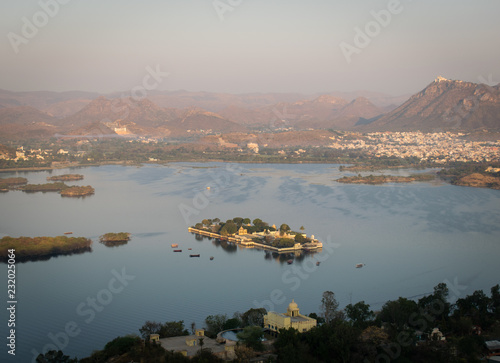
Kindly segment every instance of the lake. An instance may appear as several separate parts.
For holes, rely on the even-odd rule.
[[[431,292],[438,283],[447,282],[452,301],[480,289],[489,294],[490,288],[500,282],[500,191],[452,186],[438,180],[424,183],[373,185],[350,185],[333,181],[351,172],[339,172],[338,165],[299,164],[174,163],[164,166],[150,165],[139,167],[114,165],[38,172],[2,172],[0,177],[23,176],[31,183],[45,183],[47,176],[69,173],[82,173],[86,178],[68,185],[93,185],[96,195],[84,198],[64,198],[56,193],[24,193],[16,190],[0,194],[0,236],[57,236],[69,231],[94,240],[91,253],[59,257],[44,261],[17,263],[16,358],[9,357],[5,344],[0,360],[29,362],[36,352],[59,345],[67,355],[83,358],[117,336],[137,333],[146,320],[164,321],[183,320],[188,329],[193,321],[200,328],[207,315],[240,312],[262,306],[282,313],[293,298],[303,313],[320,312],[321,293],[331,289],[342,306],[363,300],[377,311],[386,301],[400,297],[417,298]],[[219,218],[224,221],[237,216],[261,219],[277,226],[285,222],[294,230],[305,227],[304,232],[327,244],[320,253],[296,256],[292,265],[285,263],[289,257],[220,243],[190,234],[186,229],[205,218]],[[101,234],[120,231],[132,233],[132,238],[126,245],[107,247],[97,241]],[[7,310],[2,308],[1,323],[7,338]],[[1,299],[7,304],[7,285],[2,283]],[[383,172],[394,175],[409,175],[411,170]],[[7,281],[7,265],[0,264],[3,281]],[[178,243],[182,253],[173,253],[172,243]],[[200,258],[190,258],[189,253],[200,254]],[[356,263],[365,263],[364,268],[355,268]]]

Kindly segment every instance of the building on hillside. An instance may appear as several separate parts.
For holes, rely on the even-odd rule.
[[[238,231],[237,234],[240,235],[244,235],[248,234],[248,233],[247,229],[243,228],[243,226],[241,226]]]
[[[236,358],[234,351],[234,345],[219,344],[216,339],[212,339],[204,335],[204,329],[196,329],[195,334],[186,336],[180,336],[158,339],[161,346],[168,351],[180,352],[184,356],[191,358],[200,352],[200,348],[211,350],[213,354],[219,357],[219,358],[227,360]],[[202,340],[203,345],[200,344]]]
[[[280,329],[285,329],[292,328],[296,329],[300,332],[304,332],[308,331],[317,325],[317,321],[314,319],[301,314],[300,315],[299,309],[297,304],[292,300],[287,309],[287,312],[285,313],[268,312],[264,317],[264,328],[268,329],[273,333],[278,333]]]

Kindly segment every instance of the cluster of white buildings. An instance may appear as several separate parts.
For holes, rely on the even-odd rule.
[[[465,140],[464,135],[460,133],[456,134],[448,132],[432,133],[410,132],[377,132],[364,135],[359,135],[359,139],[346,139],[342,136],[331,138],[333,142],[328,146],[335,149],[364,151],[367,154],[376,157],[389,157],[408,158],[415,157],[423,161],[430,161],[438,163],[445,163],[455,161],[470,161],[483,162],[496,161],[500,160],[500,141],[493,141],[477,142]]]

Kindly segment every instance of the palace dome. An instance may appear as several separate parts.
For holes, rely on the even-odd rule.
[[[288,309],[290,311],[300,310],[298,308],[298,306],[294,301],[293,299],[292,302],[289,304]]]

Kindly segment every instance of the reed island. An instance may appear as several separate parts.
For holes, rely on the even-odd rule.
[[[91,251],[92,240],[84,237],[69,237],[65,236],[47,237],[18,237],[16,238],[7,236],[0,239],[0,262],[7,262],[8,249],[15,249],[16,259],[20,262],[42,260],[46,260],[59,255],[68,255],[87,252]]]

